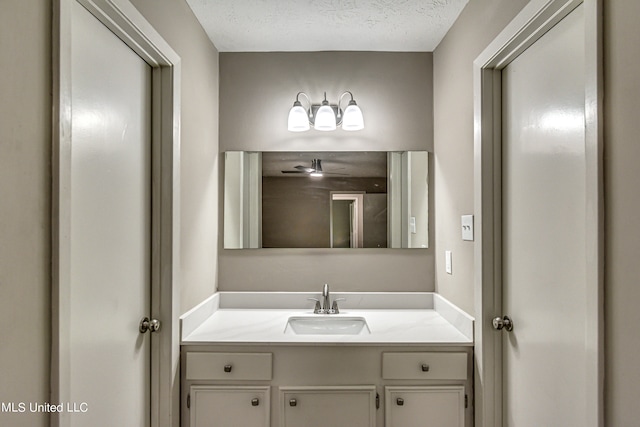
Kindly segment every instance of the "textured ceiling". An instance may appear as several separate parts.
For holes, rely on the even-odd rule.
[[[434,50],[469,0],[186,0],[219,52],[295,51],[329,51],[336,50],[359,51],[391,51],[430,52]]]

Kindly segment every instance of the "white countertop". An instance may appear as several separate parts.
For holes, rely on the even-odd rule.
[[[454,346],[473,346],[473,318],[468,315],[435,293],[334,293],[331,298],[345,298],[339,314],[326,315],[313,313],[308,297],[317,297],[318,294],[273,292],[268,293],[242,292],[221,292],[215,294],[181,318],[182,345],[239,344],[283,345],[415,345]],[[365,317],[370,333],[355,335],[299,335],[285,332],[289,317],[305,317],[318,318],[319,316],[344,317]],[[284,308],[309,305],[309,308],[298,309]]]

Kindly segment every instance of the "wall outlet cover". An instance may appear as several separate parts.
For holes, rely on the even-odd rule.
[[[446,273],[451,274],[452,274],[452,251],[445,251],[445,267]]]

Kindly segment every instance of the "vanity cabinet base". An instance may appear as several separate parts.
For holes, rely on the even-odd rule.
[[[181,404],[181,427],[251,427],[255,426],[288,427],[342,426],[347,427],[469,427],[473,427],[472,388],[473,362],[472,347],[301,345],[289,346],[235,345],[198,345],[182,347],[181,362],[182,393]],[[259,395],[259,406],[253,407],[250,402]],[[258,412],[260,416],[244,419]]]

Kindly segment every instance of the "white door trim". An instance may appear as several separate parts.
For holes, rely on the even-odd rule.
[[[128,0],[56,0],[53,9],[53,48],[52,211],[52,316],[51,403],[69,401],[69,315],[69,279],[71,119],[71,8],[73,1],[80,3],[152,67],[152,287],[151,316],[162,320],[162,330],[152,338],[151,407],[151,425],[162,427],[177,427],[179,423],[179,320],[180,311],[179,284],[180,94],[181,59],[152,26]],[[51,425],[57,427],[67,426],[70,420],[62,414],[52,414]]]
[[[352,220],[353,235],[351,237],[351,248],[363,248],[363,231],[364,227],[363,224],[364,220],[363,216],[364,208],[364,198],[365,192],[351,191],[330,191],[330,229],[331,243],[330,247],[333,248],[333,200],[349,200],[353,201],[354,210],[355,214]]]
[[[586,195],[587,311],[586,315],[587,389],[588,427],[604,427],[603,395],[604,379],[603,276],[604,266],[603,248],[604,244],[603,224],[604,216],[602,164],[603,160],[602,115],[603,86],[602,79],[602,0],[532,0],[474,61],[474,207],[477,223],[474,270],[475,313],[481,324],[475,330],[475,425],[479,427],[502,427],[502,335],[492,330],[491,319],[501,314],[501,70],[580,4],[585,6],[585,54],[586,64],[585,97]]]

